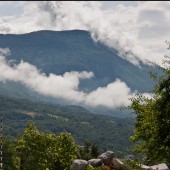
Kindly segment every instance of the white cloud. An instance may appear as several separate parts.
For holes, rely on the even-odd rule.
[[[130,105],[130,100],[127,100],[133,96],[133,95],[130,89],[125,83],[118,79],[116,79],[116,81],[107,85],[106,87],[100,87],[98,88],[94,91],[87,95],[86,101],[85,101],[87,105],[92,106],[103,106],[111,108],[115,107],[126,106]]]
[[[23,5],[23,15],[15,17],[0,17],[0,33],[15,33],[19,34],[43,29],[54,30],[61,30],[82,29],[90,31],[92,36],[95,40],[100,41],[110,47],[119,50],[120,56],[137,65],[139,59],[146,63],[146,60],[155,61],[161,64],[162,63],[162,59],[166,51],[165,40],[170,40],[170,33],[169,31],[170,25],[169,21],[170,17],[170,2],[164,2],[158,1],[153,2],[149,1],[136,3],[136,5],[131,6],[130,4],[125,6],[121,4],[113,8],[109,8],[102,10],[103,4],[98,1],[83,2],[53,1],[39,1],[35,2],[18,2],[20,6]]]
[[[24,12],[19,16],[6,16],[0,17],[0,33],[14,33],[18,34],[47,29],[50,30],[62,30],[81,29],[90,31],[95,41],[99,41],[110,47],[119,50],[120,56],[135,64],[138,64],[139,59],[145,62],[148,60],[161,63],[166,50],[165,40],[170,40],[170,33],[169,31],[170,25],[169,21],[170,17],[170,2],[152,2],[148,1],[139,3],[134,6],[128,5],[124,6],[123,4],[115,6],[114,8],[108,8],[102,9],[102,3],[98,2],[81,2],[53,1],[49,2],[45,1],[30,2],[17,2],[18,6],[22,7]],[[100,87],[90,93],[86,93],[79,90],[79,84],[81,79],[90,78],[93,76],[93,72],[70,72],[63,75],[56,75],[51,73],[48,77],[34,66],[22,61],[17,65],[7,62],[4,56],[11,52],[7,49],[0,49],[0,81],[15,81],[23,84],[38,93],[45,95],[63,99],[73,104],[78,104],[87,105],[93,107],[102,106],[110,108],[114,108],[124,105],[128,105],[130,101],[127,99],[134,95],[125,83],[118,79],[104,87]],[[8,3],[1,2],[0,6],[5,7]],[[10,6],[13,2],[9,2]]]
[[[24,85],[34,91],[38,93],[46,96],[50,96],[56,98],[62,99],[66,101],[71,104],[76,104],[84,106],[96,107],[101,106],[108,108],[116,108],[122,106],[126,106],[130,103],[129,98],[134,95],[129,88],[125,83],[118,79],[114,82],[109,84],[105,87],[100,87],[93,91],[89,93],[84,92],[79,90],[79,84],[82,79],[89,79],[93,76],[93,72],[77,72],[73,71],[71,72],[67,72],[63,75],[56,75],[51,73],[48,77],[46,74],[42,73],[34,66],[26,62],[22,61],[17,65],[16,65],[11,62],[7,62],[4,55],[9,54],[9,49],[0,49],[0,82],[12,81],[20,83]]]

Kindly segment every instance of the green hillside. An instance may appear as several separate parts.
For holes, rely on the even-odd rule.
[[[66,131],[72,134],[72,135],[81,146],[85,141],[89,141],[97,143],[101,149],[105,150],[110,149],[120,154],[122,150],[124,154],[128,153],[126,151],[131,145],[128,139],[132,132],[134,125],[134,119],[122,119],[106,116],[98,115],[91,113],[87,110],[81,107],[75,106],[51,105],[37,103],[26,100],[15,99],[3,97],[0,97],[0,110],[3,114],[3,123],[4,127],[3,136],[13,136],[15,137],[23,133],[23,129],[27,126],[28,122],[33,121],[40,131],[51,132],[58,134],[63,131]]]

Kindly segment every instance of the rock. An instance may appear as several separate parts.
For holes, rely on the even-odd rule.
[[[161,170],[169,170],[168,166],[164,163],[163,163],[161,164],[160,164],[152,166],[150,167],[154,170],[158,170],[156,169]]]
[[[79,159],[75,159],[72,164],[70,168],[70,170],[85,170],[88,164],[87,161]]]
[[[113,158],[115,157],[113,152],[112,151],[108,151],[98,156],[97,159],[101,159],[102,160],[102,164],[103,163],[106,165],[111,165]]]
[[[102,165],[102,160],[100,159],[90,159],[88,162],[88,164],[94,167],[98,167]]]
[[[112,161],[111,166],[113,169],[122,170],[129,170],[129,167],[128,167],[122,163],[119,159],[113,158]]]

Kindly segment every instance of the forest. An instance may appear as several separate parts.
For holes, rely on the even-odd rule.
[[[77,144],[82,145],[86,142],[91,142],[96,143],[101,151],[109,150],[113,150],[118,156],[123,156],[131,152],[126,149],[131,147],[133,144],[129,141],[129,137],[132,135],[134,127],[134,119],[130,118],[117,118],[109,116],[102,115],[98,115],[90,112],[82,107],[74,106],[53,105],[49,105],[40,103],[33,102],[28,100],[3,97],[0,97],[0,107],[3,114],[3,136],[8,138],[15,139],[22,134],[24,129],[26,128],[29,122],[31,122],[35,124],[38,130],[49,133],[58,134],[65,131],[71,134],[77,143]]]

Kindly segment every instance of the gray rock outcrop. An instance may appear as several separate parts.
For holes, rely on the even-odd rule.
[[[122,170],[129,170],[129,167],[128,167],[122,163],[119,159],[113,158],[111,165],[113,169]]]
[[[87,161],[79,159],[75,159],[72,164],[70,168],[70,170],[85,170],[86,166],[87,168],[88,162]]]
[[[98,156],[97,159],[101,159],[102,160],[102,164],[103,163],[106,165],[111,165],[112,163],[113,158],[115,157],[113,152],[112,151],[108,151]]]
[[[88,164],[94,167],[98,167],[102,165],[102,160],[100,159],[90,159],[88,162]]]

